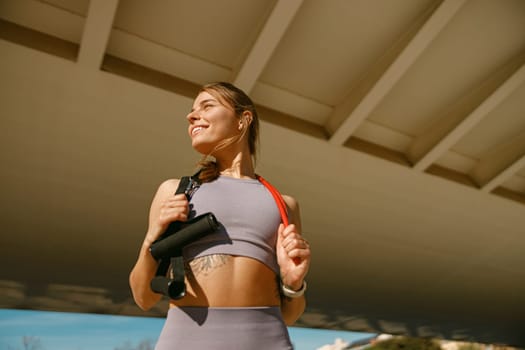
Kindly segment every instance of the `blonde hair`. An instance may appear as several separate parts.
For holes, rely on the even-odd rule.
[[[246,93],[232,84],[227,82],[215,82],[203,86],[199,93],[206,92],[215,97],[222,103],[230,106],[235,111],[235,115],[239,118],[243,118],[244,112],[249,111],[252,117],[251,120],[246,120],[243,124],[243,128],[241,134],[235,137],[226,139],[215,147],[212,153],[236,142],[241,141],[247,132],[248,134],[248,143],[249,151],[255,164],[259,137],[259,121],[256,109],[254,103]],[[200,169],[199,178],[203,183],[215,180],[219,175],[219,170],[218,165],[215,160],[211,159],[209,155],[205,155],[198,163]]]

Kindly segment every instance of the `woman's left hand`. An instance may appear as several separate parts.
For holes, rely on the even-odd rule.
[[[277,260],[280,267],[281,279],[284,285],[295,290],[299,290],[302,286],[304,280],[309,268],[310,262],[310,248],[309,244],[299,232],[294,224],[291,224],[286,227],[282,224],[280,224],[278,231],[277,245],[276,246]]]

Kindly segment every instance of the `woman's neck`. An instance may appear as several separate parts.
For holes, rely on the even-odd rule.
[[[239,152],[233,157],[215,157],[217,162],[220,174],[226,176],[237,178],[255,178],[255,172],[251,155],[249,153]]]

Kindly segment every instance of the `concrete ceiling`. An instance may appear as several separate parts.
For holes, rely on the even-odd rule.
[[[191,173],[198,158],[187,142],[185,117],[200,85],[210,81],[229,80],[249,92],[258,106],[263,122],[258,172],[301,203],[304,231],[313,246],[314,260],[309,277],[308,308],[299,326],[380,332],[525,345],[525,0],[255,0],[193,1],[86,0],[0,0],[0,97],[1,225],[1,307],[161,316],[165,313],[166,302],[148,313],[140,312],[131,300],[126,279],[144,235],[149,204],[157,185],[165,179]]]

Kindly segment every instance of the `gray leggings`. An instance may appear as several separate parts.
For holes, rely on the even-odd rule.
[[[154,350],[193,349],[198,350],[202,349],[225,350],[254,350],[258,349],[287,350],[293,349],[286,326],[283,321],[279,307],[257,307],[253,308],[233,307],[208,308],[204,307],[173,307],[168,310],[167,318]]]

